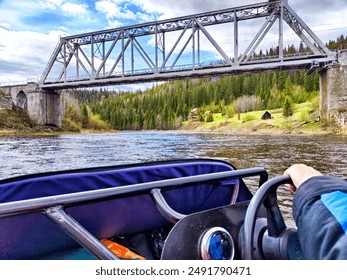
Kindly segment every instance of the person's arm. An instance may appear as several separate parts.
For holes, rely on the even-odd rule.
[[[306,259],[347,259],[347,183],[340,179],[329,176],[324,176],[317,171],[309,167],[302,165],[297,165],[288,169],[285,174],[291,177],[294,184],[298,189],[294,196],[293,205],[293,215],[298,227],[298,233],[301,245]]]

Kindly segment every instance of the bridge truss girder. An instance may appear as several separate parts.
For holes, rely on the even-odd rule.
[[[42,88],[58,88],[99,86],[152,81],[227,74],[236,74],[246,72],[256,72],[260,69],[275,69],[308,67],[314,59],[315,64],[324,64],[334,61],[335,57],[288,4],[286,0],[280,0],[244,6],[149,23],[65,37],[61,38],[47,65],[41,78],[40,84]],[[284,55],[283,38],[283,28],[285,22],[308,48],[311,52],[288,57]],[[241,54],[239,42],[239,22],[260,18],[265,18],[265,21],[247,48]],[[279,24],[278,31],[278,55],[271,57],[262,57],[255,59],[253,55],[265,37],[277,21]],[[233,39],[231,43],[233,47],[233,57],[216,39],[207,27],[233,23]],[[220,58],[213,62],[202,61],[201,40],[211,45]],[[190,63],[180,64],[183,55],[187,56]],[[186,50],[189,44],[192,50]]]

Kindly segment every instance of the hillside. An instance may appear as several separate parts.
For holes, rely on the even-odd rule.
[[[180,129],[185,131],[208,132],[212,131],[217,132],[229,133],[231,132],[242,133],[285,134],[329,134],[331,133],[346,134],[347,131],[343,131],[332,124],[324,124],[319,121],[317,112],[312,110],[312,104],[309,102],[298,104],[293,104],[293,115],[288,118],[283,116],[283,109],[276,109],[268,110],[272,117],[271,119],[265,120],[260,120],[265,112],[264,110],[241,113],[240,116],[236,115],[232,117],[224,116],[221,113],[213,115],[213,121],[207,122],[202,122],[195,118],[191,118],[190,120],[183,122],[182,126]]]
[[[42,135],[62,132],[66,130],[61,128],[49,126],[43,126],[35,125],[30,119],[27,114],[25,110],[10,110],[0,109],[0,136],[24,135]]]

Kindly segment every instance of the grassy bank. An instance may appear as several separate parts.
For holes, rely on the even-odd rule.
[[[181,130],[204,131],[229,132],[260,133],[273,133],[277,134],[282,133],[309,134],[319,134],[342,133],[346,133],[333,125],[328,125],[324,124],[318,120],[318,113],[312,113],[310,102],[299,104],[295,104],[293,108],[294,112],[292,116],[287,118],[282,115],[282,109],[267,110],[272,115],[272,119],[266,120],[260,120],[265,111],[266,110],[237,114],[230,118],[221,114],[213,114],[213,122],[201,122],[196,118],[191,119],[183,123]]]
[[[39,135],[48,135],[66,133],[66,129],[53,126],[45,126],[37,125],[31,121],[27,114],[25,110],[5,110],[1,109],[0,112],[0,136],[16,136]]]
[[[91,126],[85,129],[80,128],[76,125],[72,128],[68,126],[58,127],[54,126],[42,125],[38,125],[31,121],[27,114],[25,110],[6,110],[0,109],[0,137],[13,136],[38,136],[57,135],[71,133],[92,133],[115,132],[107,126],[98,126],[95,120],[95,118],[91,117]]]

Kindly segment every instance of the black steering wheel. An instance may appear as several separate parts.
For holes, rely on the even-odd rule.
[[[256,259],[260,257],[262,259],[303,259],[303,256],[296,229],[287,229],[282,215],[277,202],[277,189],[280,185],[287,184],[293,184],[291,179],[287,176],[280,176],[269,180],[261,186],[252,198],[246,212],[243,228],[241,232],[242,246],[242,258],[248,260]],[[266,222],[260,223],[263,224],[263,230],[256,229],[258,211],[263,203],[267,212]]]

